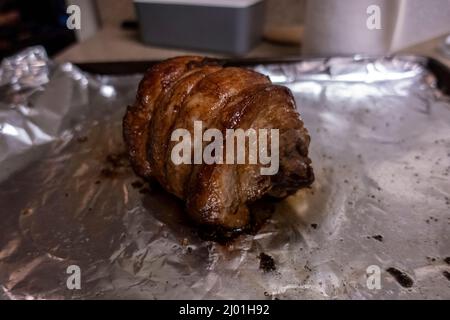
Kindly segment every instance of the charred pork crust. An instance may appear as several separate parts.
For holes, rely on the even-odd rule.
[[[194,56],[171,58],[154,66],[148,70],[139,85],[135,103],[127,108],[123,121],[123,133],[132,167],[139,176],[155,179],[164,189],[185,201],[186,211],[194,222],[207,228],[221,230],[246,230],[252,221],[249,206],[263,197],[282,198],[294,193],[301,188],[310,186],[315,179],[308,153],[310,137],[296,109],[295,102],[289,89],[285,87],[272,84],[268,77],[248,69],[229,67],[223,67],[215,60]],[[175,143],[171,139],[171,133],[178,128],[186,129],[192,133],[194,121],[202,121],[205,130],[209,128],[217,128],[223,132],[227,129],[279,129],[279,171],[274,175],[260,175],[261,164],[217,164],[175,165],[171,160],[171,150]]]

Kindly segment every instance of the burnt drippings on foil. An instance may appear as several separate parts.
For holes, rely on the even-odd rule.
[[[143,182],[142,182],[138,180],[137,180],[133,182],[132,181],[131,186],[135,189],[140,189],[144,186]]]
[[[274,259],[269,255],[263,252],[262,251],[258,257],[260,260],[259,268],[265,272],[269,272],[277,270],[276,269],[276,267]]]
[[[101,177],[106,178],[115,178],[117,176],[117,172],[109,168],[102,168],[100,172]]]
[[[135,189],[137,189],[139,193],[143,195],[147,195],[151,194],[153,190],[160,190],[161,188],[159,184],[153,179],[150,179],[146,180],[136,180],[130,184]]]
[[[450,265],[450,257],[446,257],[445,259],[444,257],[444,261],[448,264]]]
[[[34,210],[31,208],[23,208],[25,209],[21,210],[21,212],[20,212],[22,216],[27,216],[32,214]]]
[[[115,153],[107,155],[106,160],[106,162],[112,166],[113,168],[117,168],[128,167],[130,166],[127,153],[123,151],[124,152]]]
[[[151,192],[151,188],[150,183],[146,183],[145,181],[136,180],[131,183],[131,185],[132,187],[137,190],[141,194],[150,194]]]
[[[130,168],[130,164],[128,158],[127,152],[122,151],[122,152],[113,153],[109,154],[105,157],[104,163],[104,167],[100,171],[100,177],[107,178],[111,179],[115,178],[122,173],[126,172]]]
[[[378,234],[376,235],[366,237],[369,239],[372,239],[376,240],[380,242],[383,242],[384,239],[382,235]]]
[[[408,275],[404,272],[393,267],[391,267],[386,270],[401,286],[405,288],[409,288],[413,286],[414,283],[410,276]]]
[[[79,137],[75,140],[79,143],[84,143],[88,141],[88,137],[86,136],[81,136]]]
[[[432,216],[429,217],[429,218],[425,220],[427,224],[428,223],[429,224],[431,222],[436,222],[440,221],[436,218]]]
[[[140,195],[141,194],[150,194],[151,192],[152,191],[148,188],[144,188],[146,187],[142,188],[139,190]]]
[[[221,226],[198,225],[192,224],[191,226],[199,238],[205,241],[212,241],[222,245],[228,245],[244,232],[244,229],[228,229]]]
[[[446,279],[450,281],[450,272],[447,271],[443,271],[443,275]]]

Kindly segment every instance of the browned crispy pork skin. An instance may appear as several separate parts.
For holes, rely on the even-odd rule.
[[[185,201],[186,211],[198,224],[229,229],[243,229],[250,223],[249,204],[265,196],[276,198],[283,198],[312,183],[314,176],[308,153],[310,138],[296,109],[295,103],[289,88],[272,84],[268,77],[247,69],[231,67],[223,67],[213,60],[195,56],[186,56],[169,59],[153,66],[146,73],[139,86],[135,103],[127,108],[123,121],[123,132],[131,163],[136,173],[143,178],[154,179],[165,189]],[[279,166],[276,173],[269,175],[261,175],[261,167],[267,167],[267,163],[228,163],[218,162],[210,163],[175,164],[171,157],[171,151],[178,142],[173,140],[172,133],[177,129],[185,129],[194,134],[194,121],[201,121],[203,131],[212,128],[222,131],[224,141],[226,129],[278,129],[279,145],[278,152]],[[249,153],[249,144],[244,149]]]

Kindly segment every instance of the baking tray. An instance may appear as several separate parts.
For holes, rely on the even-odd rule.
[[[125,105],[132,102],[140,73],[156,61],[78,64],[79,69],[70,64],[52,65],[44,57],[39,65],[49,63],[49,82],[44,81],[18,104],[31,104],[20,113],[31,117],[41,107],[62,124],[50,134],[54,139],[36,146],[25,156],[29,161],[0,184],[0,199],[3,222],[0,234],[0,286],[4,298],[14,299],[65,298],[231,299],[383,299],[450,298],[448,274],[450,250],[450,183],[448,177],[450,165],[450,101],[450,71],[436,60],[414,56],[354,57],[223,60],[224,64],[249,67],[269,75],[274,82],[286,85],[293,91],[299,110],[312,137],[310,150],[316,177],[314,186],[276,204],[266,203],[261,209],[275,212],[256,234],[243,235],[227,245],[202,240],[188,224],[180,202],[157,186],[138,179],[133,173],[123,155],[120,120]],[[67,286],[67,268],[72,265],[79,266],[82,274],[81,289],[70,290]],[[276,270],[260,270],[261,252],[273,258]],[[75,110],[61,120],[57,116],[63,102]],[[46,124],[33,118],[34,124]]]
[[[126,75],[136,73],[142,73],[142,70],[146,70],[153,65],[161,61],[159,60],[149,60],[147,61],[96,62],[80,63],[76,64],[80,69],[93,74],[108,75]],[[222,63],[226,66],[249,67],[253,67],[264,64],[300,63],[306,60],[319,60],[330,59],[333,57],[307,57],[289,56],[291,57],[277,58],[251,58],[229,59],[221,59]],[[447,94],[450,94],[450,69],[440,61],[430,57],[416,55],[415,57],[422,60],[426,69],[427,69],[436,77],[438,88]],[[378,57],[364,57],[368,59],[375,59]],[[348,56],[342,58],[352,58]]]

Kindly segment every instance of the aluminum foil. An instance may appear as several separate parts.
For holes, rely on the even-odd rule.
[[[303,62],[256,66],[257,70],[270,76],[273,81],[288,86],[294,93],[298,108],[312,137],[310,151],[316,176],[313,186],[276,204],[272,216],[255,235],[242,235],[227,245],[202,240],[186,222],[181,203],[157,186],[148,184],[135,176],[126,161],[121,134],[121,119],[126,105],[132,103],[140,76],[96,76],[84,73],[71,64],[58,65],[49,61],[43,48],[34,47],[3,61],[0,72],[0,299],[96,299],[119,298],[173,299],[315,299],[450,298],[449,265],[444,261],[450,254],[450,100],[436,89],[436,79],[426,68],[422,58],[401,56],[377,59],[360,57],[307,60]],[[68,288],[68,266],[79,266],[81,289]],[[274,259],[276,270],[261,271],[259,255],[263,252]]]

